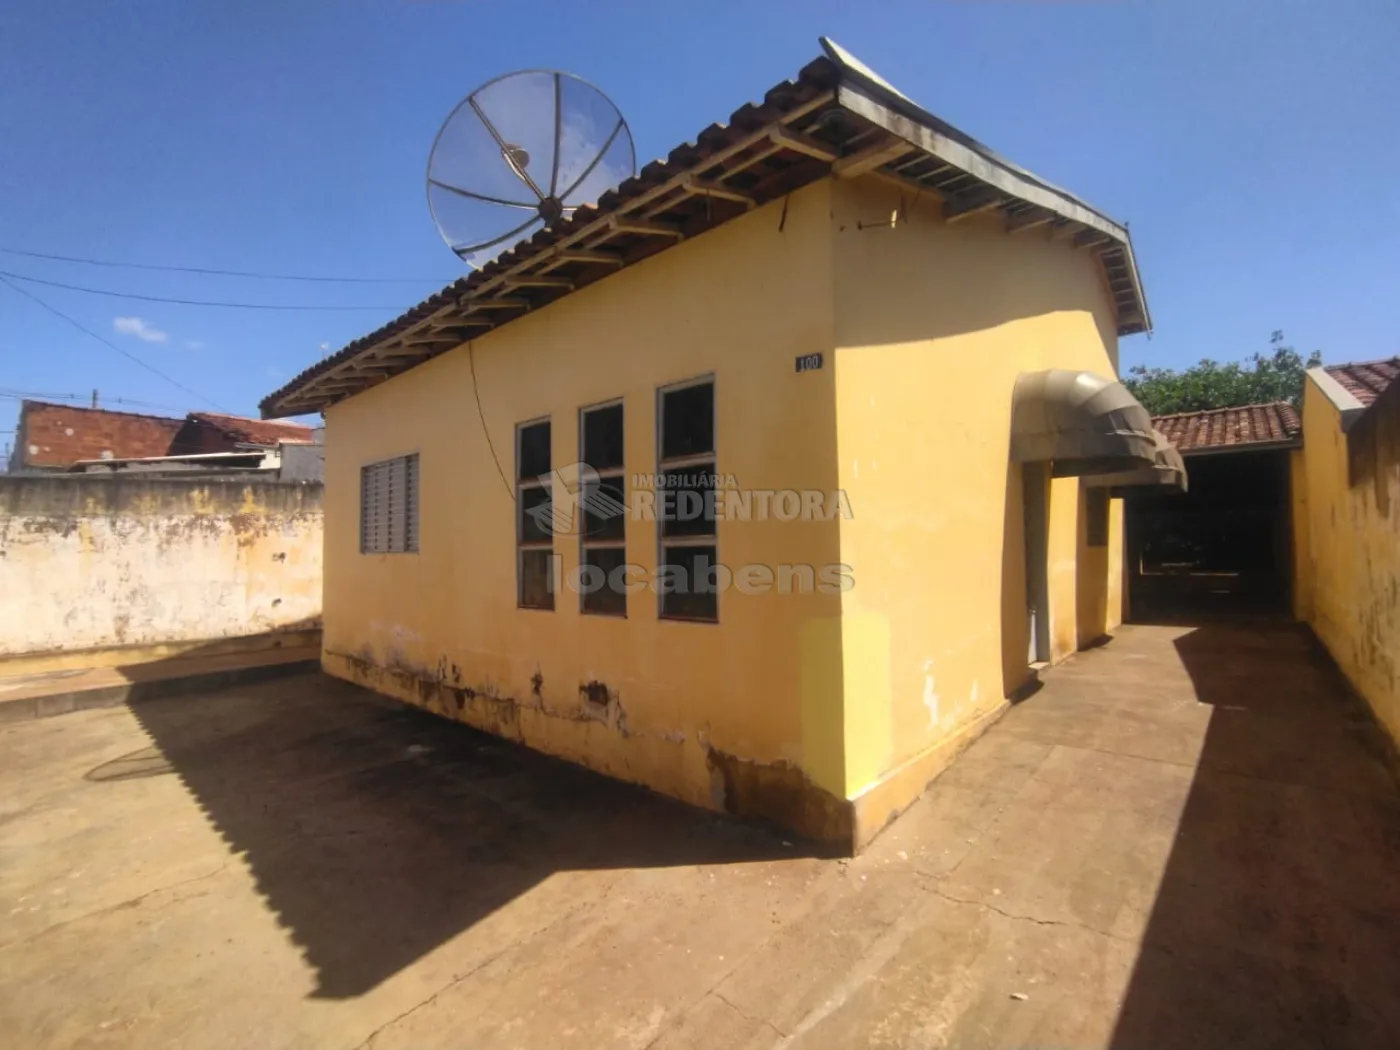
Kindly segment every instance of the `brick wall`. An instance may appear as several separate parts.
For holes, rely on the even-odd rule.
[[[121,458],[169,455],[176,436],[185,424],[183,419],[144,415],[26,401],[22,404],[20,424],[17,430],[14,464],[19,469],[64,469],[82,459]]]

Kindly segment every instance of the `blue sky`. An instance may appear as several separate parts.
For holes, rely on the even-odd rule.
[[[378,3],[248,0],[238,3],[7,0],[0,8],[0,247],[131,262],[288,273],[406,279],[417,283],[356,285],[267,282],[61,264],[0,253],[0,271],[94,287],[172,297],[372,308],[345,312],[270,312],[146,303],[25,284],[53,306],[225,409],[254,415],[258,399],[324,354],[369,331],[463,271],[434,231],[424,200],[424,163],[438,124],[466,92],[488,77],[526,66],[570,69],[603,87],[629,118],[640,163],[665,153],[818,55],[817,35],[829,34],[930,110],[1131,225],[1158,331],[1123,341],[1123,362],[1181,366],[1205,356],[1232,359],[1266,347],[1272,329],[1334,361],[1374,358],[1399,351],[1393,308],[1400,300],[1400,8],[1391,0],[1343,2],[937,3],[548,4],[423,0]],[[0,285],[0,391],[90,392],[182,412],[205,405]],[[11,427],[16,401],[0,393],[0,431]]]

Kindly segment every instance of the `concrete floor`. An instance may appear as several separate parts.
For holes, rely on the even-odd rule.
[[[858,860],[818,859],[800,843],[669,803],[313,675],[0,727],[0,1029],[5,1047],[424,1048],[950,1047],[1279,1048],[1400,1047],[1400,804],[1372,726],[1349,705],[1333,671],[1293,627],[1124,628],[1113,643],[1070,660],[982,738]]]

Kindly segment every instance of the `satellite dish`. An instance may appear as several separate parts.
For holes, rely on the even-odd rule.
[[[503,75],[473,90],[449,115],[434,140],[428,163],[427,196],[433,220],[449,248],[472,267],[480,267],[516,241],[571,214],[580,205],[594,202],[606,191],[635,173],[635,148],[626,122],[613,102],[595,86],[569,73],[529,69]]]

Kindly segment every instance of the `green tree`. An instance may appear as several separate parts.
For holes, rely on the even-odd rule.
[[[1292,347],[1285,345],[1282,330],[1271,334],[1269,353],[1254,353],[1242,362],[1220,362],[1205,358],[1193,367],[1179,371],[1140,365],[1131,367],[1124,383],[1151,414],[1156,415],[1224,408],[1278,401],[1288,401],[1296,407],[1300,406],[1305,370],[1321,364],[1321,354],[1315,350],[1305,359]]]

